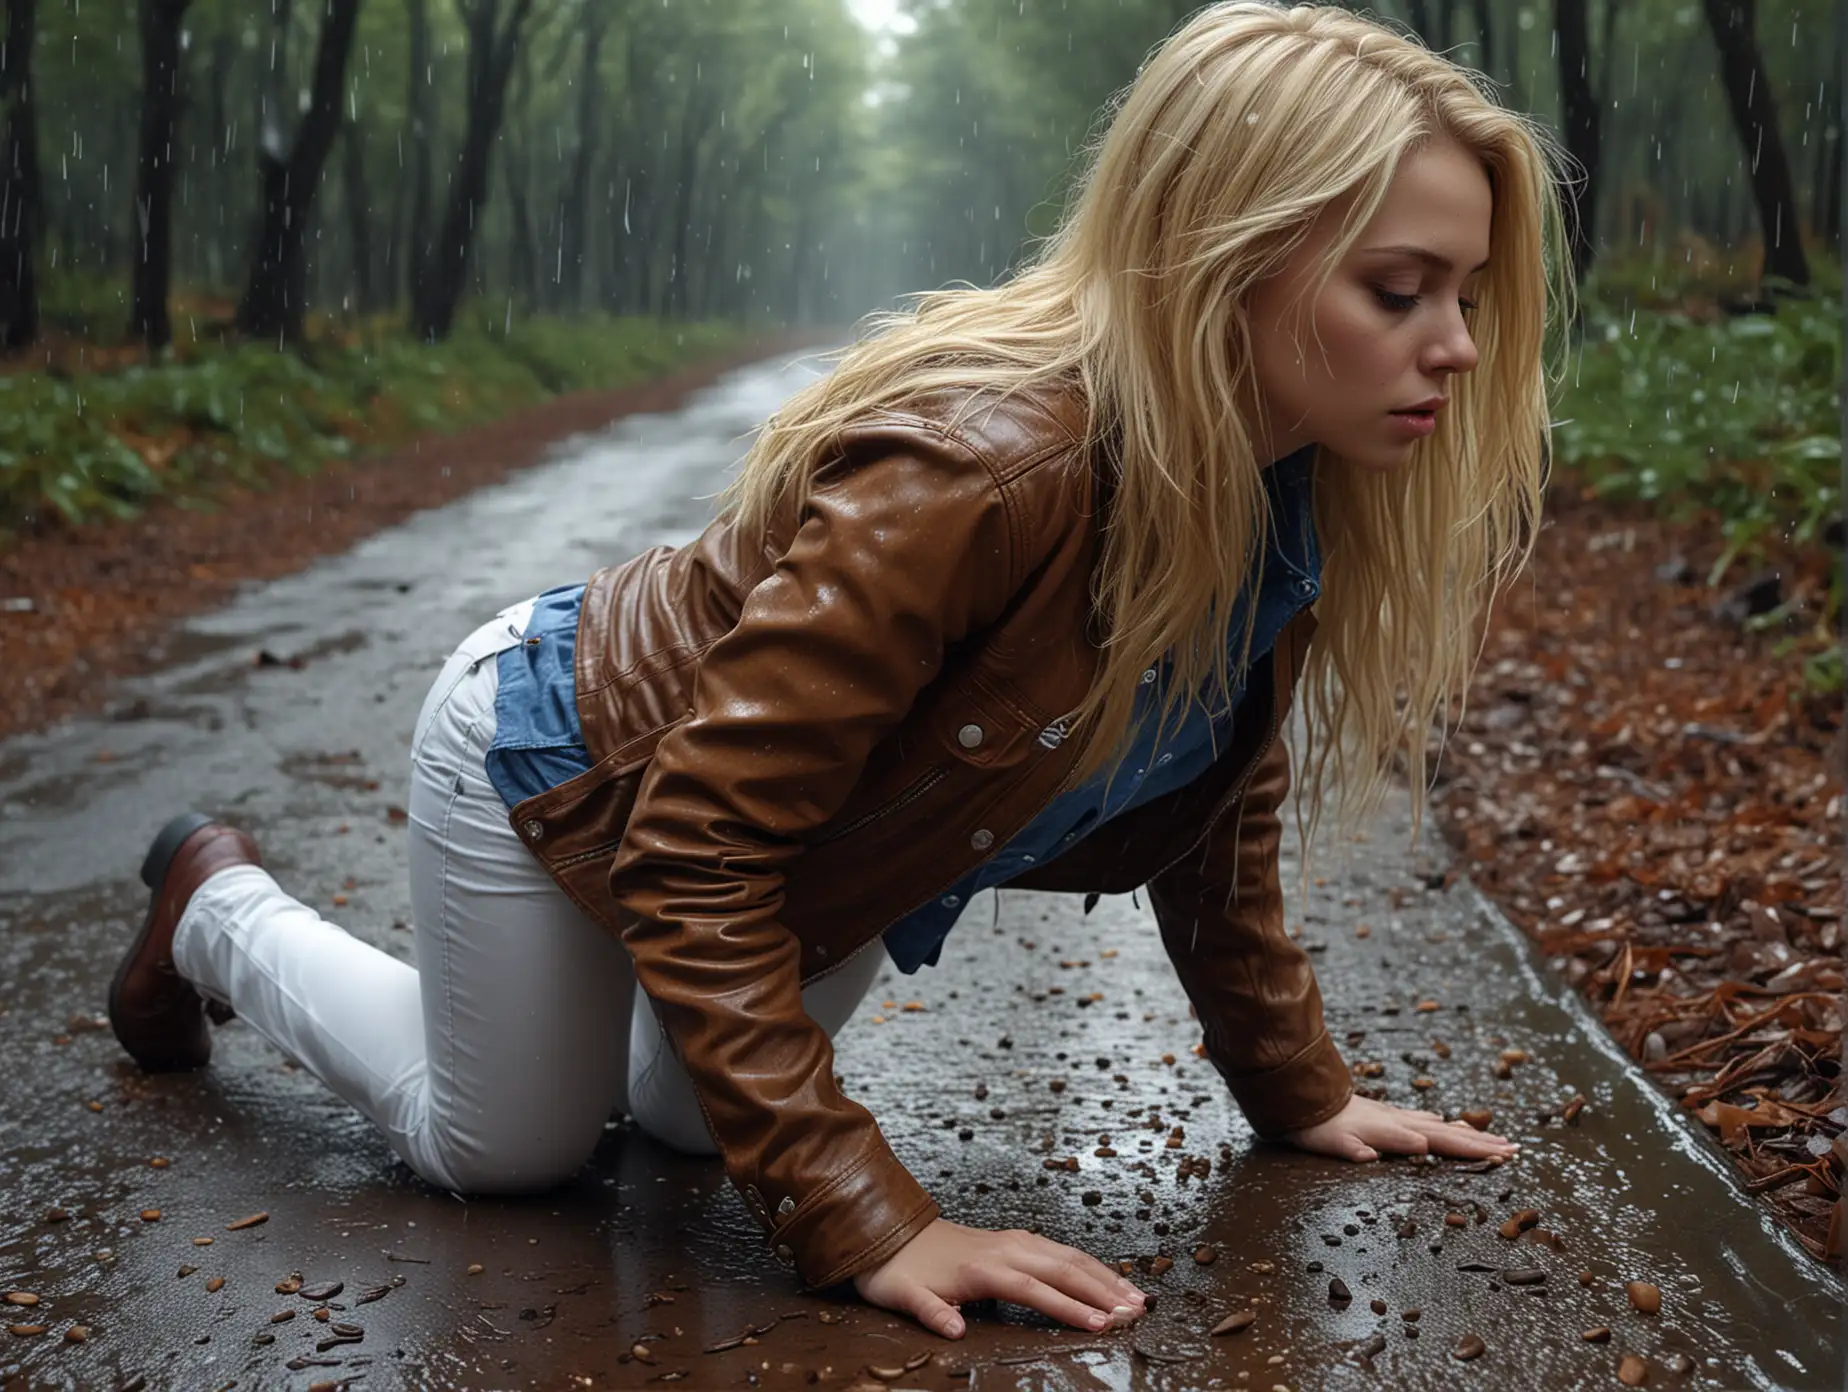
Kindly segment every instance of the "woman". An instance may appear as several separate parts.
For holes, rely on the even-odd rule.
[[[1060,232],[1005,286],[933,293],[878,326],[765,426],[707,532],[505,610],[458,647],[426,700],[413,741],[409,856],[419,971],[359,944],[277,887],[244,834],[191,813],[163,829],[142,869],[155,901],[111,993],[117,1035],[147,1068],[198,1066],[210,1055],[203,1010],[241,1015],[382,1127],[400,1156],[430,1182],[468,1193],[542,1189],[582,1164],[613,1107],[680,1149],[719,1154],[778,1257],[814,1286],[852,1279],[863,1296],[957,1338],[963,1300],[1004,1297],[1090,1330],[1139,1313],[1141,1293],[1095,1258],[1023,1232],[989,1233],[949,1223],[834,1079],[831,1043],[886,954],[904,971],[935,960],[967,894],[995,884],[1102,893],[1145,887],[1214,1061],[1258,1134],[1360,1161],[1388,1151],[1507,1157],[1504,1139],[1354,1096],[1306,959],[1284,932],[1277,854],[1292,763],[1281,734],[1300,677],[1308,695],[1311,834],[1332,746],[1350,819],[1375,804],[1401,750],[1421,795],[1426,731],[1465,684],[1485,603],[1526,558],[1541,501],[1549,238],[1559,233],[1548,143],[1441,57],[1341,10],[1233,3],[1202,10],[1150,58],[1095,147]]]

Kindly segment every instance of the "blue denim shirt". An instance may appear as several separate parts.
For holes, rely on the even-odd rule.
[[[576,705],[574,662],[577,627],[585,587],[583,583],[552,588],[538,596],[520,645],[503,650],[498,659],[499,686],[496,698],[496,733],[483,757],[487,776],[510,809],[524,799],[540,794],[589,769],[592,762],[583,741]]]
[[[1054,799],[1024,830],[950,888],[887,929],[884,938],[889,957],[907,975],[938,961],[943,942],[971,897],[1064,853],[1104,821],[1184,786],[1209,768],[1229,737],[1234,712],[1243,695],[1243,684],[1214,712],[1196,694],[1179,726],[1157,742],[1155,726],[1167,697],[1172,665],[1167,659],[1143,672],[1130,743],[1120,763]],[[487,775],[509,808],[590,768],[576,713],[573,660],[583,584],[550,589],[538,598],[522,643],[500,654],[496,734],[485,755]],[[1320,591],[1321,557],[1310,508],[1314,446],[1309,446],[1263,471],[1276,524],[1267,550],[1250,653],[1254,665],[1299,610],[1314,602]],[[1229,668],[1243,637],[1247,599],[1241,595],[1228,626]]]

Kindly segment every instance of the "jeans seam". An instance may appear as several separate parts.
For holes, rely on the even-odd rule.
[[[449,794],[445,804],[441,838],[441,861],[438,902],[445,926],[440,933],[443,957],[443,1001],[444,1017],[440,1034],[444,1054],[443,1065],[444,1075],[453,1091],[455,1072],[455,1037],[453,991],[453,973],[450,962],[450,933],[447,926],[451,919],[450,846],[456,806],[463,794],[462,766],[467,762],[483,717],[493,713],[491,704],[487,710],[476,715],[463,731],[458,763],[450,779]],[[432,1124],[431,1110],[427,1105],[426,1116],[431,1150],[452,1178],[456,1172],[448,1128]],[[426,1091],[427,1102],[434,1103],[433,1093]],[[428,1070],[428,1037],[426,1033],[426,1057]]]
[[[443,709],[454,696],[464,680],[477,673],[483,664],[490,660],[498,661],[501,654],[518,645],[523,635],[506,615],[519,605],[514,605],[503,611],[479,627],[453,649],[446,663],[466,652],[483,629],[493,627],[501,629],[494,640],[499,644],[484,652],[470,654],[467,663],[462,666],[431,710],[429,723],[422,731],[422,739],[413,739],[411,758],[416,759]]]

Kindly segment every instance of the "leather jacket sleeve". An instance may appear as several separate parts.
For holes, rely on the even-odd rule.
[[[871,1114],[836,1087],[831,1040],[802,1010],[798,941],[779,918],[786,870],[803,851],[803,835],[823,826],[847,799],[875,744],[899,723],[944,664],[946,649],[993,622],[1022,579],[1009,509],[989,463],[955,439],[922,423],[899,421],[850,432],[842,455],[818,470],[787,550],[746,598],[737,624],[700,657],[691,714],[659,741],[608,877],[612,897],[634,918],[622,935],[676,1053],[686,1067],[727,1170],[784,1264],[793,1264],[810,1287],[829,1285],[883,1262],[938,1216],[938,1206],[892,1152]]]
[[[1239,801],[1215,821],[1201,848],[1150,881],[1149,889],[1167,952],[1204,1028],[1205,1053],[1225,1079],[1257,1134],[1272,1138],[1322,1122],[1343,1109],[1353,1092],[1349,1070],[1325,1029],[1319,989],[1307,955],[1287,934],[1280,880],[1281,810],[1290,786],[1289,752],[1281,737],[1274,738],[1252,774]]]

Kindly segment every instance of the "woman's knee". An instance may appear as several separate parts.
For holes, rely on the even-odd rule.
[[[654,1139],[683,1154],[703,1157],[720,1153],[712,1139],[705,1115],[691,1089],[644,1089],[632,1089],[631,1115],[639,1127]]]
[[[568,1182],[590,1159],[602,1130],[600,1122],[588,1135],[509,1137],[501,1144],[443,1144],[424,1148],[425,1155],[404,1154],[405,1159],[427,1182],[463,1195],[510,1195],[540,1193]]]

